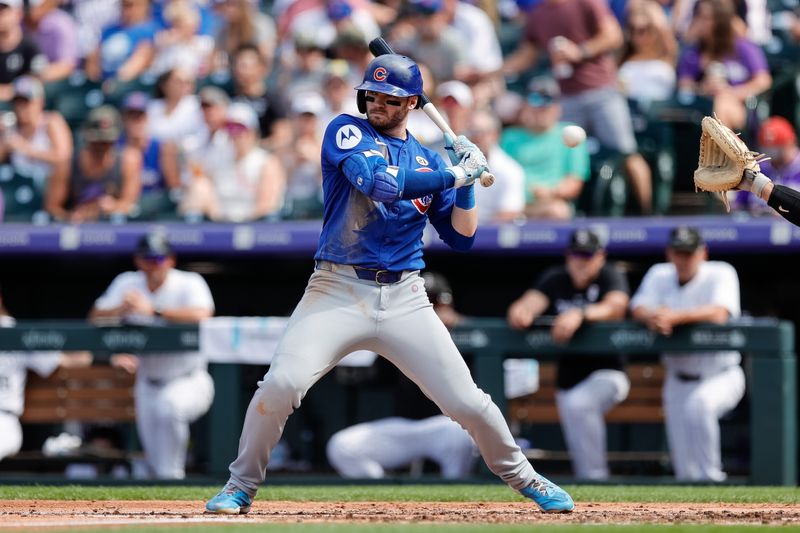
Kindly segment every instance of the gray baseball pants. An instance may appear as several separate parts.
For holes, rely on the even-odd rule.
[[[390,361],[415,383],[448,416],[460,424],[472,437],[489,468],[513,489],[520,490],[532,482],[536,473],[514,440],[501,412],[488,395],[478,388],[446,328],[435,314],[424,289],[424,283],[417,271],[406,272],[396,284],[379,286],[375,282],[359,280],[351,266],[320,262],[291,318],[268,371],[249,404],[240,440],[238,456],[230,466],[231,482],[252,495],[264,481],[271,450],[280,439],[287,417],[299,406],[307,391],[345,355],[360,348],[375,351]]]

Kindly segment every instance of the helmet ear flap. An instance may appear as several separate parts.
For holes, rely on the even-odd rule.
[[[422,106],[422,96],[420,95],[416,95],[417,100],[416,102],[415,109],[420,109]]]
[[[362,90],[357,90],[357,108],[360,113],[365,114],[366,112],[366,91]]]

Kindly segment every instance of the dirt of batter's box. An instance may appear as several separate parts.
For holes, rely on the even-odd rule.
[[[0,529],[22,529],[47,525],[80,526],[126,524],[181,524],[210,522],[239,523],[307,523],[321,522],[364,523],[429,523],[433,522],[472,523],[554,523],[611,524],[646,523],[749,524],[800,525],[800,506],[788,504],[717,504],[577,502],[574,512],[566,514],[543,514],[529,503],[376,502],[308,502],[256,501],[248,515],[210,515],[204,513],[204,501],[83,501],[7,500],[0,503]]]

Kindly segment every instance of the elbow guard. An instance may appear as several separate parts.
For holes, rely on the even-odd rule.
[[[347,179],[361,192],[376,201],[390,203],[399,199],[402,189],[402,185],[398,179],[398,168],[388,166],[386,161],[378,151],[370,150],[349,157],[342,162],[342,170]]]

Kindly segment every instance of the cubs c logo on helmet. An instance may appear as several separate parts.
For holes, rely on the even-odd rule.
[[[434,196],[429,194],[421,198],[412,199],[412,203],[418,212],[424,215],[428,211]]]
[[[385,81],[388,76],[388,72],[386,68],[382,67],[378,67],[374,70],[373,75],[373,77],[376,81],[381,82]]]

